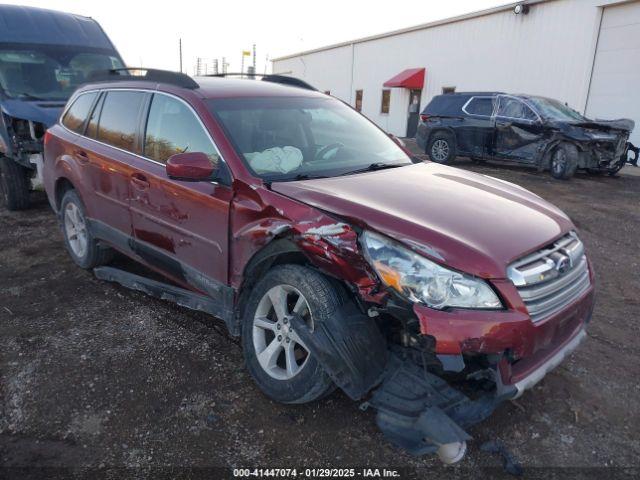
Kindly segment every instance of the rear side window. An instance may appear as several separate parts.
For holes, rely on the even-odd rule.
[[[110,91],[106,93],[99,119],[97,137],[98,140],[121,149],[133,152],[138,124],[140,109],[144,99],[144,94],[141,92],[129,91]]]
[[[465,112],[471,115],[484,116],[488,117],[492,115],[493,111],[493,104],[494,106],[493,98],[489,97],[473,97],[466,105],[464,108]]]
[[[427,105],[422,113],[431,116],[448,116],[457,117],[462,115],[462,108],[469,99],[467,96],[452,94],[438,95]]]
[[[96,92],[92,92],[80,95],[66,112],[62,121],[62,124],[69,129],[77,133],[82,134],[85,123],[92,105],[97,94]]]
[[[184,103],[172,97],[160,94],[155,94],[150,108],[145,135],[144,155],[149,158],[164,163],[173,155],[178,153],[193,152],[205,153],[215,164],[218,160],[217,151],[204,128],[192,110]]]

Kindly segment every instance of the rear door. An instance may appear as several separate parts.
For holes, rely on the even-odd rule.
[[[220,165],[221,170],[227,169],[209,133],[193,108],[183,100],[171,95],[156,92],[151,99],[144,125],[142,158],[135,160],[136,171],[131,177],[131,211],[137,254],[150,264],[160,269],[180,282],[189,284],[215,298],[223,293],[228,278],[229,208],[232,196],[231,186],[214,181],[192,182],[169,179],[166,173],[166,162],[173,154],[185,152],[203,152]]]
[[[501,94],[498,98],[498,104],[494,120],[495,124],[494,143],[494,156],[524,163],[533,163],[537,158],[539,142],[543,137],[544,130],[541,119],[535,111],[520,98]]]
[[[494,108],[495,97],[489,96],[473,96],[463,105],[462,110],[464,115],[462,124],[457,128],[457,139],[459,151],[470,156],[483,158],[488,152],[493,135],[494,126],[492,117]]]
[[[92,190],[92,194],[85,200],[96,234],[122,248],[126,248],[127,242],[131,234],[131,218],[129,206],[130,190],[130,178],[134,171],[133,164],[140,150],[137,134],[146,94],[140,91],[122,90],[111,90],[102,92],[88,123],[84,137],[78,140],[76,157],[85,170],[85,186]]]

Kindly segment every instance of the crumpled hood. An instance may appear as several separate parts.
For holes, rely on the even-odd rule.
[[[42,123],[48,128],[56,123],[65,105],[65,101],[40,101],[12,99],[5,99],[0,102],[2,112],[14,118],[25,120],[29,120]]]
[[[424,254],[453,268],[486,278],[506,278],[506,266],[516,259],[546,245],[574,228],[568,217],[559,209],[532,193],[516,185],[486,176],[434,163],[425,163],[375,172],[325,179],[272,183],[272,190],[304,203],[342,217],[348,222],[377,231],[420,251]]]
[[[592,129],[598,129],[603,131],[618,130],[631,133],[635,127],[635,123],[632,119],[603,120],[597,119],[595,120],[589,120],[584,122],[576,123],[575,126]]]

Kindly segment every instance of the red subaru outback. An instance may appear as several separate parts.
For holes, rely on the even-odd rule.
[[[59,215],[66,246],[74,262],[99,276],[224,319],[232,335],[241,335],[248,370],[262,391],[279,402],[300,403],[319,399],[337,387],[377,410],[377,423],[392,442],[416,454],[436,451],[448,463],[462,459],[469,435],[462,429],[487,417],[502,400],[517,397],[554,367],[582,341],[593,306],[593,273],[573,224],[562,211],[521,187],[497,179],[433,163],[416,162],[398,142],[348,106],[295,79],[270,75],[259,79],[200,78],[149,70],[144,77],[113,72],[102,81],[84,86],[71,98],[59,122],[46,133],[44,176],[49,201]],[[115,249],[168,278],[165,283],[106,265]],[[457,386],[461,382],[475,395],[465,396]]]

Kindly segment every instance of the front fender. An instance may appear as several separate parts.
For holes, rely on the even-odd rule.
[[[276,239],[287,239],[313,265],[324,273],[340,280],[357,290],[364,301],[379,303],[387,293],[378,291],[379,283],[378,278],[365,259],[358,242],[358,234],[354,227],[319,210],[262,187],[253,188],[237,180],[234,186],[235,194],[231,209],[230,268],[230,284],[239,291],[249,279],[247,268],[258,254]]]

